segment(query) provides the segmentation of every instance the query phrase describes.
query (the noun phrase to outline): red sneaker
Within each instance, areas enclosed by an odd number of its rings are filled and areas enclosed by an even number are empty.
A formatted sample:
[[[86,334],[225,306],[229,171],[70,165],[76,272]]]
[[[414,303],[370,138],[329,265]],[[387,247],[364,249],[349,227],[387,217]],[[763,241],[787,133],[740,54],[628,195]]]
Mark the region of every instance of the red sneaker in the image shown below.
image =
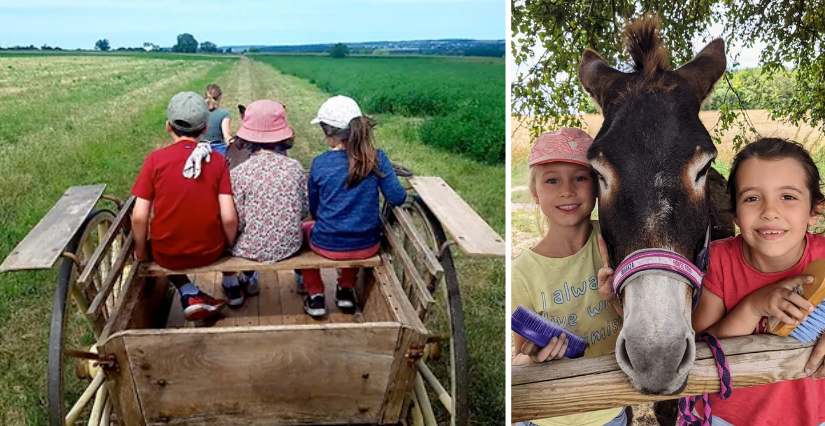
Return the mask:
[[[181,295],[181,301],[185,318],[190,321],[196,321],[208,319],[218,315],[225,306],[225,301],[220,299],[215,299],[199,290],[198,295]]]

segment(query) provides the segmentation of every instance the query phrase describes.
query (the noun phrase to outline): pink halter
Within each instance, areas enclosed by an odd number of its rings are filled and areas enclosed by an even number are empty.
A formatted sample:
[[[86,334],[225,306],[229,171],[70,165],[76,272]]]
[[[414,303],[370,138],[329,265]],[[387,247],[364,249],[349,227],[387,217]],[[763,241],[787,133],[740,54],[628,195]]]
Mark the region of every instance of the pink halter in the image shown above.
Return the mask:
[[[710,237],[710,227],[709,225],[704,248],[697,257],[698,267],[689,261],[683,256],[673,251],[659,248],[637,250],[626,257],[616,269],[613,279],[613,293],[618,297],[627,281],[633,276],[647,274],[667,275],[679,280],[685,281],[695,288],[691,308],[695,309],[702,291],[702,283],[707,266],[708,256],[708,248]]]

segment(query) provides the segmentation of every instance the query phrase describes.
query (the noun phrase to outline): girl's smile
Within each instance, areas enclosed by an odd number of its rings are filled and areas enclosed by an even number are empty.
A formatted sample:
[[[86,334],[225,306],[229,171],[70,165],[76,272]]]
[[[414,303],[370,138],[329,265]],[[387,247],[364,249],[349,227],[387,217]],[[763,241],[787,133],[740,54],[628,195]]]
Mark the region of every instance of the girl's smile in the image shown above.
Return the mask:
[[[566,214],[571,214],[577,211],[581,204],[567,204],[565,205],[557,206],[557,208]]]

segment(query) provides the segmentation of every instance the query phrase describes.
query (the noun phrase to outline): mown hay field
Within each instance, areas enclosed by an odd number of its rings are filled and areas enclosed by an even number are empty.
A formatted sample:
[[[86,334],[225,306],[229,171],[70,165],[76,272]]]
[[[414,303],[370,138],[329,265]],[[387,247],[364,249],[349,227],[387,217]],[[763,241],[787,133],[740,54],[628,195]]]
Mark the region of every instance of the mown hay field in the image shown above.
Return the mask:
[[[201,92],[208,83],[218,83],[224,90],[224,107],[231,112],[233,132],[239,128],[240,120],[236,106],[264,98],[277,99],[288,105],[288,118],[296,133],[296,144],[289,153],[308,167],[312,158],[325,150],[321,129],[308,123],[328,94],[306,80],[284,74],[264,62],[233,58],[161,55],[5,55],[0,62],[0,257],[4,259],[69,186],[107,183],[107,193],[126,199],[147,153],[170,142],[164,128],[168,99],[181,90]],[[46,375],[48,328],[57,271],[0,273],[0,425],[46,425]],[[458,257],[458,263],[469,346],[471,420],[478,424],[502,423],[504,414],[504,262]],[[505,225],[505,166],[483,163],[423,144],[420,137],[421,118],[386,113],[378,114],[377,143],[394,160],[423,175],[441,176],[503,236]]]
[[[506,100],[503,82],[505,67],[502,59],[458,58],[361,57],[333,58],[323,56],[262,55],[254,57],[274,66],[283,72],[309,80],[328,93],[348,95],[360,100],[363,109],[370,114],[390,113],[425,118],[419,130],[423,142],[491,164],[502,164],[505,158],[505,122],[502,118]]]

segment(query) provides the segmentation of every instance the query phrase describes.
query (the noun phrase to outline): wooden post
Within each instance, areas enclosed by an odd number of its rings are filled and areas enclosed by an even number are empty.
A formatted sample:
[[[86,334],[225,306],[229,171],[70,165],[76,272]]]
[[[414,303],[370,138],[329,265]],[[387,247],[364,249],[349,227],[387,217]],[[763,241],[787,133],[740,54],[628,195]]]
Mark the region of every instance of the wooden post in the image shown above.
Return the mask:
[[[639,394],[631,385],[625,373],[620,370],[614,355],[583,359],[566,359],[545,363],[512,367],[512,421],[517,422],[579,413],[591,411],[716,392],[720,392],[720,381],[715,362],[707,344],[698,341],[695,361],[691,370],[686,388],[680,394],[671,396],[656,396]],[[803,345],[793,338],[768,335],[752,335],[719,340],[730,367],[734,391],[739,388],[805,378],[804,367],[813,351],[814,343]]]

